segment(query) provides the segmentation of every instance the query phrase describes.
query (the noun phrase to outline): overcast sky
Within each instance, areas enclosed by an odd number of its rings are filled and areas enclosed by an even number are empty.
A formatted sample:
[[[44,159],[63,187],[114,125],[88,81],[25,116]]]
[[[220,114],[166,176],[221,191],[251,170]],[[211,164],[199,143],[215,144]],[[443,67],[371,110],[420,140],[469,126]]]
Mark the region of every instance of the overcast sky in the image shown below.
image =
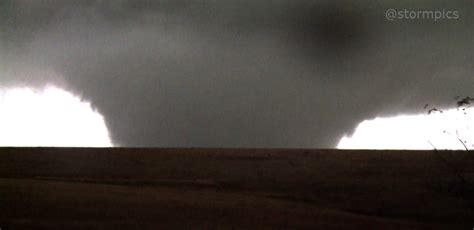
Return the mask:
[[[68,90],[90,102],[105,118],[114,143],[120,146],[175,147],[334,147],[342,136],[351,132],[360,121],[380,116],[390,116],[423,112],[423,106],[428,103],[442,106],[451,102],[455,96],[472,96],[474,92],[474,40],[473,1],[382,1],[206,0],[158,0],[154,1],[120,0],[101,1],[51,0],[0,0],[0,85],[4,87],[25,86],[40,87],[46,84],[54,84]],[[459,11],[459,19],[403,19],[391,21],[386,19],[386,10],[391,9]]]

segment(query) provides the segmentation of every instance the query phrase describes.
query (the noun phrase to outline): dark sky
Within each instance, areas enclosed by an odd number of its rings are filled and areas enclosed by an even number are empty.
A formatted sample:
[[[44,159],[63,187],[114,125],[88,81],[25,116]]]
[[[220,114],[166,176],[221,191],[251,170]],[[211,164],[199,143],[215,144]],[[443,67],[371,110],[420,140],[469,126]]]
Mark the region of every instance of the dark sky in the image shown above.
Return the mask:
[[[474,66],[473,1],[369,1],[219,0],[104,0],[100,1],[52,0],[0,0],[0,86],[56,84],[73,92],[91,103],[105,118],[115,144],[120,146],[175,147],[335,147],[341,136],[351,132],[360,121],[378,116],[389,116],[422,112],[426,103],[442,106],[453,101],[452,97],[474,95]],[[389,8],[417,10],[458,10],[460,18],[456,20],[386,20],[385,13]]]

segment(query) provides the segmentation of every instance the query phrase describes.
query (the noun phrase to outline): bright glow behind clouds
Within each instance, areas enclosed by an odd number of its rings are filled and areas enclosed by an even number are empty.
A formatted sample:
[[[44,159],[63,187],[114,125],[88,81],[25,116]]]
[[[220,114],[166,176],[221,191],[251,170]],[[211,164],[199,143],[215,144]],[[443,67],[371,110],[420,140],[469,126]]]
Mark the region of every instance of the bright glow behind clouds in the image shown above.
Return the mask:
[[[442,113],[437,112],[430,114],[400,116],[388,118],[377,118],[373,120],[367,120],[360,123],[351,137],[346,136],[341,139],[337,147],[341,149],[433,149],[433,146],[439,149],[464,149],[464,147],[458,138],[466,142],[468,148],[473,148],[474,132],[473,128],[474,122],[474,109],[468,107],[466,110],[456,109],[447,110]]]
[[[92,109],[90,103],[84,102],[67,91],[54,87],[47,87],[39,91],[28,88],[0,88],[0,146],[46,146],[69,147],[108,147],[112,146],[104,119],[101,115]]]

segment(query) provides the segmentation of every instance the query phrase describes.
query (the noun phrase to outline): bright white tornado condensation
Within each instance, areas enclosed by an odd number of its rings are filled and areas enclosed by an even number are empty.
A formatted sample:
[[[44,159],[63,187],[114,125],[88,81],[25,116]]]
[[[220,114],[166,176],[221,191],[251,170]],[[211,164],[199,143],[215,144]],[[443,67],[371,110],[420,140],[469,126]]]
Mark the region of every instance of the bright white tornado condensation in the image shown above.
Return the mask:
[[[112,146],[108,131],[102,115],[92,109],[90,103],[84,102],[67,91],[54,87],[47,87],[41,90],[26,88],[0,88],[0,146],[40,146],[63,147],[108,147]]]
[[[473,149],[474,133],[474,108],[466,109],[453,109],[445,111],[442,113],[437,112],[429,115],[429,114],[400,116],[389,118],[377,118],[373,120],[367,120],[360,123],[351,137],[346,136],[341,139],[337,147],[341,149],[432,149],[466,149],[460,141],[465,141],[466,148]]]

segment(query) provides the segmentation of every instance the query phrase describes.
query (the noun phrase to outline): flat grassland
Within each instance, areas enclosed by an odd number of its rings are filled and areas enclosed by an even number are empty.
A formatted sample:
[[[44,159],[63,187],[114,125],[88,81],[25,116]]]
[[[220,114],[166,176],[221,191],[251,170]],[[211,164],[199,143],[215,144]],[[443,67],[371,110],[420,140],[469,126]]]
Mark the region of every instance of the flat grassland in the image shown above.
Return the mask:
[[[229,229],[389,229],[472,229],[474,225],[474,191],[471,186],[474,181],[474,152],[460,151],[396,151],[265,149],[208,149],[72,148],[0,148],[0,226],[1,230],[12,229]]]

